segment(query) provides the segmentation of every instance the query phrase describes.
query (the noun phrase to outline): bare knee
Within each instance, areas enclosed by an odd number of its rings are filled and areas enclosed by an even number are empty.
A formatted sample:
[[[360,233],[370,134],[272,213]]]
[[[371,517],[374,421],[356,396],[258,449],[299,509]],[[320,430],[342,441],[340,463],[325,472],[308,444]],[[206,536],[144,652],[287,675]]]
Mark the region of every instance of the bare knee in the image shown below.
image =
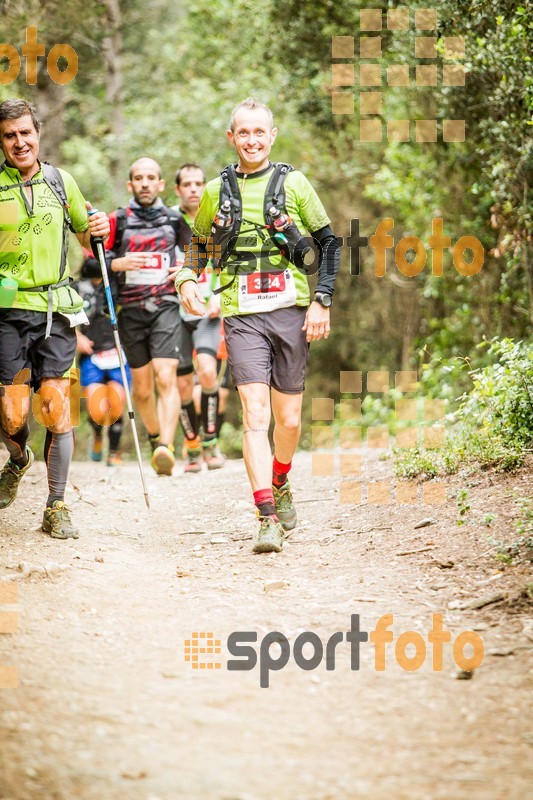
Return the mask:
[[[199,382],[204,390],[211,390],[215,388],[217,381],[217,372],[216,367],[207,367],[202,369],[199,368],[197,372]]]
[[[133,388],[133,393],[136,403],[141,404],[147,403],[151,398],[153,394],[153,387],[145,383],[139,384],[134,383]]]
[[[268,428],[270,420],[270,407],[268,402],[258,399],[254,399],[243,404],[243,421],[245,428],[254,429],[261,429]]]
[[[276,426],[283,429],[288,433],[297,433],[301,427],[301,416],[296,410],[287,409],[276,415],[275,420]]]
[[[12,436],[19,432],[26,423],[29,414],[30,404],[29,396],[30,392],[29,387],[25,386],[9,386],[5,388],[5,395],[0,400],[0,425],[6,434]]]
[[[175,389],[177,390],[176,375],[176,368],[166,367],[158,370],[155,376],[157,389],[159,394],[166,394]]]

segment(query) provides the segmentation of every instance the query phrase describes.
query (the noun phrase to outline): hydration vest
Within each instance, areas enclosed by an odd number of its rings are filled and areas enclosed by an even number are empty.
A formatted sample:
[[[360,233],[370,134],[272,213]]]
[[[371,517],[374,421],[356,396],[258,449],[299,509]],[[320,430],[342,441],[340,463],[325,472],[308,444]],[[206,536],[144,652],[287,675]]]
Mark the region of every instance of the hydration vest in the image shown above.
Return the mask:
[[[263,214],[266,228],[270,233],[271,240],[287,260],[299,267],[303,266],[303,259],[306,252],[310,249],[296,225],[292,223],[291,230],[287,236],[288,242],[283,245],[273,233],[275,230],[270,209],[274,206],[286,215],[286,195],[284,189],[284,184],[287,174],[294,169],[290,164],[279,162],[274,162],[272,172],[265,193],[263,205]],[[213,244],[221,255],[217,266],[223,267],[228,258],[234,253],[243,220],[242,213],[242,198],[238,183],[235,165],[231,164],[224,168],[221,173],[221,183],[219,195],[219,208],[228,200],[231,207],[232,223],[227,227],[222,228],[213,225]]]
[[[74,231],[68,209],[69,205],[64,184],[63,179],[59,170],[47,162],[41,162],[42,178],[33,178],[26,181],[11,184],[4,186],[0,186],[0,191],[5,191],[14,189],[20,187],[22,197],[24,201],[27,213],[30,218],[34,215],[23,188],[31,186],[36,184],[45,183],[60,203],[63,210],[64,219],[63,230],[62,249],[60,267],[60,282],[62,279],[66,268],[69,238],[69,230]],[[0,167],[0,173],[4,171],[5,167],[5,161]],[[37,287],[32,291],[38,291]]]
[[[71,283],[71,278],[63,279],[66,269],[69,241],[69,230],[75,233],[69,213],[69,205],[62,176],[58,169],[46,162],[41,163],[42,178],[34,178],[0,187],[0,191],[6,191],[20,187],[21,194],[28,216],[33,218],[34,214],[23,188],[42,183],[46,184],[60,203],[63,210],[63,220],[62,247],[59,274],[59,281],[55,283],[21,289],[18,291],[27,292],[47,292],[48,302],[45,339],[50,336],[52,324],[53,304],[53,291]],[[5,161],[0,167],[0,174],[5,168]]]

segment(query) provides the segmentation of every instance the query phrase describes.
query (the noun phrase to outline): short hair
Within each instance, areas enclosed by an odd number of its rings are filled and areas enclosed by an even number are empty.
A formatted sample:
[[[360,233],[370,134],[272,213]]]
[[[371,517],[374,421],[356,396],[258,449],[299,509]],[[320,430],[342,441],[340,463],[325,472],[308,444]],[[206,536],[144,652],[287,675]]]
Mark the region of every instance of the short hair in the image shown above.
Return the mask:
[[[181,182],[181,172],[186,169],[197,169],[202,172],[203,182],[206,183],[206,178],[204,170],[197,164],[193,163],[185,163],[180,166],[176,172],[175,177],[175,183],[178,187]]]
[[[250,96],[236,106],[232,111],[229,124],[230,129],[233,133],[235,124],[235,118],[238,112],[243,108],[251,110],[260,109],[264,110],[268,115],[272,129],[274,126],[274,121],[273,114],[270,108],[265,104]]]
[[[5,101],[0,104],[0,122],[7,120],[15,120],[27,115],[30,115],[36,131],[39,132],[41,127],[41,123],[37,115],[36,107],[31,103],[19,98],[14,98]]]
[[[145,160],[152,161],[156,165],[159,177],[161,180],[162,176],[161,168],[158,162],[154,159],[148,156],[142,156],[135,160],[131,165],[129,171],[129,180],[132,181],[133,179],[133,167],[139,162]]]

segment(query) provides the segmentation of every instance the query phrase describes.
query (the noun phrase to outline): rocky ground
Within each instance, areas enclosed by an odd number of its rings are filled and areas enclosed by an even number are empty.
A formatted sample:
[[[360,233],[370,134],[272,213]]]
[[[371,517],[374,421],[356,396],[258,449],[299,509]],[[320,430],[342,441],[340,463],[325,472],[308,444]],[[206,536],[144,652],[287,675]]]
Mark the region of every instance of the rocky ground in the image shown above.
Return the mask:
[[[1,800],[295,800],[451,800],[525,800],[532,787],[531,661],[533,626],[526,585],[533,580],[525,564],[504,565],[495,560],[492,539],[515,539],[517,516],[514,494],[524,495],[531,484],[531,465],[513,476],[459,475],[449,481],[447,503],[436,506],[339,503],[339,479],[312,476],[310,454],[298,455],[293,482],[301,522],[279,555],[254,556],[250,539],[257,526],[242,461],[231,461],[219,472],[148,479],[153,508],[146,510],[135,463],[111,471],[103,465],[75,462],[67,499],[83,532],[79,540],[53,541],[39,530],[46,484],[44,464],[36,463],[21,486],[18,499],[0,518],[0,603],[18,614],[18,630],[0,636],[0,664],[17,668],[19,687],[0,689]],[[361,630],[372,631],[382,615],[392,614],[394,641],[386,646],[385,670],[376,672],[373,643],[362,643],[360,670],[352,670],[350,646],[344,639],[337,647],[335,669],[302,670],[293,658],[294,641],[304,630],[317,634],[324,646],[334,632],[348,632],[353,614],[359,614]],[[269,673],[269,688],[260,688],[260,664],[248,671],[228,671],[228,636],[235,631],[256,632],[255,652],[266,649],[262,639],[274,630],[287,637],[291,653],[286,667]],[[434,671],[427,637],[434,613],[440,613],[453,641],[463,630],[473,630],[483,639],[484,660],[474,672],[462,673],[455,663],[451,643],[444,646],[443,671]],[[428,644],[425,662],[415,672],[402,669],[395,656],[398,637],[405,631],[418,631]],[[200,654],[199,663],[220,662],[220,668],[195,668],[184,658],[184,644],[195,633],[211,633],[220,643],[220,654]],[[468,488],[467,524],[459,526],[455,493]],[[374,460],[372,478],[387,478],[391,461]],[[271,645],[272,660],[278,658],[279,646]],[[495,516],[489,527],[483,522],[488,513]],[[311,644],[301,651],[311,658]]]

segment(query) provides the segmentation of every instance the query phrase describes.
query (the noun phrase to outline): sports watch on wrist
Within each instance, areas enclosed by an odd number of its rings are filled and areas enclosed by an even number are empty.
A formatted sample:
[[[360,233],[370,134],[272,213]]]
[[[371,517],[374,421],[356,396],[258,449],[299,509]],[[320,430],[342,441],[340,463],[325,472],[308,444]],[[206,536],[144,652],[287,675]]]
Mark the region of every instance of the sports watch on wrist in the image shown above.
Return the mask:
[[[332,304],[332,296],[326,293],[322,292],[316,292],[314,295],[314,300],[320,304],[325,308],[329,308]]]

